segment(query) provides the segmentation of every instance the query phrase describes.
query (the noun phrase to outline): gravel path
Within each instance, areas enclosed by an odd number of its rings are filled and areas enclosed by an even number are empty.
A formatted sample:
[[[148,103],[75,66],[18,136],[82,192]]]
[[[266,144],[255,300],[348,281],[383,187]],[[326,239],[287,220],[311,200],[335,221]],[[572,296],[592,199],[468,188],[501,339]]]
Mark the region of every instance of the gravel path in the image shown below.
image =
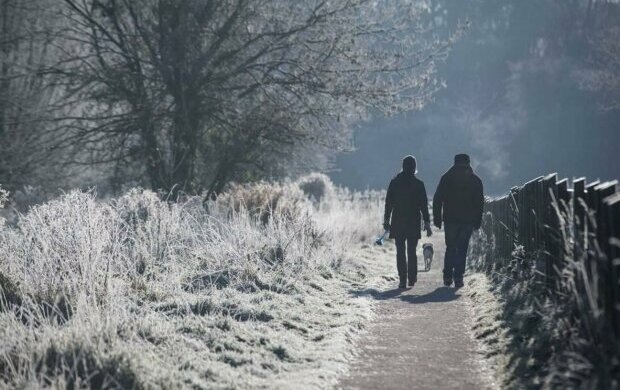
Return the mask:
[[[461,291],[443,286],[441,271],[445,246],[442,232],[438,232],[430,239],[423,239],[418,246],[418,262],[422,265],[421,243],[431,241],[435,247],[435,256],[431,271],[418,273],[418,281],[414,288],[397,289],[397,280],[390,281],[387,288],[377,291],[361,291],[356,293],[371,293],[377,301],[375,309],[376,315],[366,334],[359,341],[357,355],[348,372],[337,385],[338,389],[495,389],[489,369],[485,366],[480,346],[472,335],[471,303]],[[395,275],[395,256],[393,246],[389,243],[388,250],[375,248],[367,249],[377,257],[377,261],[387,266],[381,270],[386,274]]]

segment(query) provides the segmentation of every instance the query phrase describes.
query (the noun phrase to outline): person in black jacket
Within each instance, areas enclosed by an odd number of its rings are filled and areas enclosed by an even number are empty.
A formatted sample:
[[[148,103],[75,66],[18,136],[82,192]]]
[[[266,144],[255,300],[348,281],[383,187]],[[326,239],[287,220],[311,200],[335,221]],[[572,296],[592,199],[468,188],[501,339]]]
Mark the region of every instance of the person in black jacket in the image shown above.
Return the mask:
[[[405,288],[408,277],[411,288],[417,280],[417,264],[416,249],[418,241],[421,237],[421,219],[423,218],[428,237],[432,234],[428,209],[428,200],[424,184],[421,180],[416,178],[416,161],[414,157],[409,155],[403,159],[403,169],[390,183],[386,195],[384,219],[384,228],[390,231],[390,237],[395,239],[397,254],[397,268],[400,280],[399,288]]]
[[[472,232],[480,228],[484,204],[483,185],[481,180],[474,172],[470,164],[470,157],[466,154],[457,154],[454,160],[454,164],[441,178],[433,199],[433,216],[435,227],[440,228],[445,221],[445,236],[446,248],[443,273],[444,284],[449,287],[454,279],[455,288],[463,287],[463,276],[465,269],[467,250]]]

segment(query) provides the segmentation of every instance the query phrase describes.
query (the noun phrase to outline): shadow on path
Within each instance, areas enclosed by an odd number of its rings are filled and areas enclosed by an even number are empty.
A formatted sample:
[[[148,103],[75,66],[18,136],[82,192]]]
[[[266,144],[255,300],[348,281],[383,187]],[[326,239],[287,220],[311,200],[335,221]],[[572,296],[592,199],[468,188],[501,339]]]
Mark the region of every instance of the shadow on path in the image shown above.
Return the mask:
[[[403,295],[399,296],[402,301],[414,304],[419,304],[437,302],[447,302],[459,299],[461,295],[456,293],[457,291],[456,289],[447,287],[439,287],[433,291],[426,294],[420,295]]]
[[[438,287],[433,291],[422,295],[410,294],[404,294],[411,290],[411,288],[399,288],[383,291],[379,291],[375,289],[354,290],[350,293],[355,296],[362,296],[369,295],[378,300],[400,299],[405,302],[415,304],[449,302],[460,298],[461,296],[456,289],[448,287]]]

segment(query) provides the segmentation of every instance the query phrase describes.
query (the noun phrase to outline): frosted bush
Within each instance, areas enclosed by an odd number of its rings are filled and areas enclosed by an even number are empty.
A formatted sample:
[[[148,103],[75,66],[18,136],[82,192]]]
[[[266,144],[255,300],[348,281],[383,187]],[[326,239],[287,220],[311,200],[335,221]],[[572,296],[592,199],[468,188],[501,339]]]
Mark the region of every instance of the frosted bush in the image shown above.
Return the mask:
[[[30,212],[21,218],[16,229],[7,229],[1,239],[0,257],[13,260],[5,263],[7,276],[18,278],[23,293],[52,303],[62,296],[72,300],[82,293],[90,304],[98,304],[107,299],[110,274],[125,271],[120,267],[122,256],[122,244],[124,232],[115,212],[108,205],[96,203],[93,194],[73,192],[55,201],[33,207]]]
[[[239,212],[243,210],[249,211],[251,215],[258,217],[262,223],[266,224],[272,215],[276,214],[286,218],[293,219],[303,214],[308,212],[309,205],[306,198],[299,188],[299,187],[290,183],[273,183],[260,182],[241,185],[235,184],[226,192],[220,195],[217,200],[212,206],[218,210],[224,210],[228,212]]]
[[[302,177],[297,180],[297,184],[304,194],[313,201],[318,203],[334,195],[334,186],[330,179],[325,174],[317,173],[312,173]]]

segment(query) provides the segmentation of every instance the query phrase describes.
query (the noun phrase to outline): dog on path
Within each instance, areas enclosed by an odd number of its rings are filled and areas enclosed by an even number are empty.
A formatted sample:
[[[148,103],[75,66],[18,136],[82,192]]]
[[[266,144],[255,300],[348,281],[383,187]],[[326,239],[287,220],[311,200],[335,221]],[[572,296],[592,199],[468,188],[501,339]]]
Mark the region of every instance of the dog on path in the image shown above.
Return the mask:
[[[423,248],[424,266],[425,271],[429,271],[431,268],[431,266],[434,254],[433,244],[431,243],[426,243],[421,247]]]

